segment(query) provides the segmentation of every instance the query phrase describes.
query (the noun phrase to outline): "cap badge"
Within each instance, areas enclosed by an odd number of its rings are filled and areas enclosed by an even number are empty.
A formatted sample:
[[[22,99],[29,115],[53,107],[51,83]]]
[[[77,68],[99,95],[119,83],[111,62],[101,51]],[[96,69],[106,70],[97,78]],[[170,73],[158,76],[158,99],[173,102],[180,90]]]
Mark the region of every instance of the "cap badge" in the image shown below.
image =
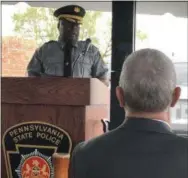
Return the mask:
[[[80,8],[76,7],[74,9],[75,12],[79,13],[80,12]]]

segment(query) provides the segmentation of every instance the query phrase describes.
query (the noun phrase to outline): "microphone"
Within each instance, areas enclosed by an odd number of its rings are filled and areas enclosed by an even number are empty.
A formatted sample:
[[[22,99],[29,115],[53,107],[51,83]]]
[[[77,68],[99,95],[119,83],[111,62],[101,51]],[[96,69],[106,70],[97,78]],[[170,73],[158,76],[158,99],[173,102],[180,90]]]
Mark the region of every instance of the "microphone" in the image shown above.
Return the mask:
[[[84,55],[88,52],[91,42],[92,42],[90,38],[87,38],[86,41],[85,50],[83,51],[83,55]]]

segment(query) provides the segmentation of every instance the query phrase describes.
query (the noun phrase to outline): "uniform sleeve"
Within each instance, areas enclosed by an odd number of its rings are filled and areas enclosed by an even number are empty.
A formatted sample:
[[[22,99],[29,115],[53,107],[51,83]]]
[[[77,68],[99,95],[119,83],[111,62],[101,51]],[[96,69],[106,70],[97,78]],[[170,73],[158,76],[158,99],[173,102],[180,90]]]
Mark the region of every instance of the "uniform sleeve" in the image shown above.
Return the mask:
[[[102,59],[100,52],[99,53],[98,49],[94,55],[94,64],[92,70],[92,77],[102,79],[107,79],[108,73],[108,69],[106,65]]]
[[[41,48],[38,48],[33,55],[27,67],[27,70],[28,76],[41,76],[41,72],[42,74],[43,72],[42,68],[43,69],[41,60],[42,54]]]

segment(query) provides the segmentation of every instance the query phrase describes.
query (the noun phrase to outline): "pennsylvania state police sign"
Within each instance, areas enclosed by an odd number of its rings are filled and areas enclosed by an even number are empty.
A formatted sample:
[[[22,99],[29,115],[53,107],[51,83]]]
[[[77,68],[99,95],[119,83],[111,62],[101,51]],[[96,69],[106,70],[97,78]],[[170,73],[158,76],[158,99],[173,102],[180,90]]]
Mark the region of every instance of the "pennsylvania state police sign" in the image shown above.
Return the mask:
[[[52,160],[51,155],[56,152],[62,153],[69,154],[72,148],[72,142],[70,137],[68,133],[64,130],[54,125],[42,122],[25,122],[18,125],[16,125],[8,129],[3,136],[3,142],[4,158],[5,156],[7,174],[9,178],[53,178],[54,173],[53,170]]]

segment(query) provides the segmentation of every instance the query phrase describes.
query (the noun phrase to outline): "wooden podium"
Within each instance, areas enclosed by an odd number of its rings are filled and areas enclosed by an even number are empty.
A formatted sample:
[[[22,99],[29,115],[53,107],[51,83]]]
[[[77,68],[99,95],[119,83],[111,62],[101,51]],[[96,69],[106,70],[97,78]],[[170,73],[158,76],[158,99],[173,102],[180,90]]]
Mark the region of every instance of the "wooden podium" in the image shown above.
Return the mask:
[[[38,128],[41,132],[47,129],[51,132],[53,128],[46,128],[49,126],[53,125],[64,130],[67,134],[67,140],[72,142],[69,148],[71,147],[71,151],[77,143],[97,136],[103,134],[103,129],[101,119],[108,117],[109,91],[105,85],[97,79],[74,79],[50,77],[40,78],[36,77],[26,78],[28,77],[16,78],[3,77],[1,80],[2,84],[2,118],[1,116],[2,142],[7,141],[2,152],[2,158],[1,174],[3,178],[16,178],[16,176],[7,175],[9,170],[5,167],[6,157],[16,161],[17,157],[13,158],[23,148],[18,148],[15,146],[17,150],[11,150],[12,143],[10,140],[12,139],[15,145],[20,146],[20,144],[24,144],[30,142],[34,143],[35,139],[28,133],[24,133],[23,129],[31,129]],[[37,125],[24,126],[7,131],[7,130],[21,123],[27,123],[31,124],[34,122],[43,122],[47,123],[47,126],[35,126]],[[12,174],[16,174],[20,173],[16,165],[16,170],[12,170]],[[56,136],[57,138],[59,132],[56,130]],[[3,136],[5,132],[7,132],[7,136]],[[26,156],[24,157],[22,152],[22,156],[26,161]],[[45,141],[44,146],[48,146]],[[62,147],[59,151],[64,150]],[[47,139],[47,136],[42,137]],[[19,143],[19,136],[21,140]],[[42,144],[42,142],[36,144]],[[30,140],[27,141],[28,137]],[[11,155],[7,154],[11,153]]]

